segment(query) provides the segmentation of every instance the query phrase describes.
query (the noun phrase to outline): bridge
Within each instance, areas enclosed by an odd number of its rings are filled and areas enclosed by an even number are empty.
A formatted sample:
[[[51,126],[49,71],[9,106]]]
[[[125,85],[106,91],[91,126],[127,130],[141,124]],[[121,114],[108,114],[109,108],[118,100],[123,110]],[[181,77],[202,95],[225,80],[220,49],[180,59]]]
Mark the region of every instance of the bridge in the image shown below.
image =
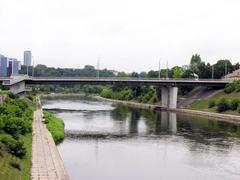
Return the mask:
[[[176,108],[177,104],[178,87],[185,86],[194,86],[217,87],[223,87],[227,84],[233,80],[225,79],[168,79],[158,79],[154,78],[150,79],[138,78],[105,78],[73,77],[35,77],[19,76],[14,77],[6,78],[0,78],[0,83],[3,89],[8,89],[16,94],[24,94],[32,89],[26,88],[26,85],[46,85],[50,84],[55,85],[75,85],[80,84],[85,85],[83,84],[96,85],[108,85],[131,86],[156,86],[161,88],[161,106],[168,108]]]

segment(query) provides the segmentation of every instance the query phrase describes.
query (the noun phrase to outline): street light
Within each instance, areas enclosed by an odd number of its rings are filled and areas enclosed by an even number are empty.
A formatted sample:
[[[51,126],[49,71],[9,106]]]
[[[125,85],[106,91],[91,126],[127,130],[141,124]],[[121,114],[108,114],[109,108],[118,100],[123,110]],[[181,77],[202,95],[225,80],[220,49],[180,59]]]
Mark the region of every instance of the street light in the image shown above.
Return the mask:
[[[225,62],[225,77],[227,74],[227,62]]]
[[[214,65],[212,65],[212,79],[214,79]]]
[[[166,79],[168,79],[168,59],[166,62]]]
[[[98,56],[97,63],[97,69],[96,76],[98,80],[99,78],[99,74],[100,62],[100,58]]]
[[[33,62],[32,73],[32,77],[34,77],[34,57],[32,55]]]
[[[160,70],[161,66],[161,59],[159,59],[159,70],[158,68],[159,72],[159,74],[158,75],[160,80],[160,75],[161,77],[160,73],[161,69]]]

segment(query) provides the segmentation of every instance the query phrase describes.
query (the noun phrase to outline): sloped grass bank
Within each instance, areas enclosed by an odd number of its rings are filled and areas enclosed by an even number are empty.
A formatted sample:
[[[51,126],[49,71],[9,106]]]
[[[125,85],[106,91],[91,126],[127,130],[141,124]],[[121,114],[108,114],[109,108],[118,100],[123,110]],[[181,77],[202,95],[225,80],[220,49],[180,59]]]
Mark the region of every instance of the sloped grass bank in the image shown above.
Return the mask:
[[[218,112],[217,109],[217,103],[219,103],[222,98],[226,99],[230,107],[232,100],[239,100],[240,103],[240,100],[240,92],[233,92],[228,94],[223,91],[209,98],[199,100],[190,105],[190,109],[194,110],[198,110],[210,112]],[[240,115],[240,112],[239,114],[238,110],[232,110],[229,108],[227,111],[221,112],[227,114]],[[240,104],[239,103],[239,108],[240,106]],[[211,105],[212,104],[214,105]]]
[[[31,156],[32,148],[31,150],[32,144],[32,135],[33,134],[29,133],[24,136],[21,137],[20,140],[23,141],[26,148],[26,154],[24,158],[19,158],[9,153],[8,152],[4,147],[4,146],[1,142],[0,147],[0,180],[13,180],[17,179],[26,180],[30,179],[31,158]],[[4,134],[0,134],[0,139],[3,135]]]
[[[59,118],[58,118],[51,113],[46,111],[42,112],[44,113],[44,122],[46,125],[48,129],[52,135],[55,142],[57,144],[61,143],[63,141],[65,133],[64,132],[64,125],[65,127],[63,120]]]
[[[0,94],[6,94],[7,97],[4,103],[0,103],[0,180],[16,179],[26,180],[30,179],[31,158],[32,146],[32,133],[31,135],[32,127],[33,113],[35,105],[35,98],[33,97],[24,99],[20,99],[16,96],[10,92],[6,91],[0,91]]]

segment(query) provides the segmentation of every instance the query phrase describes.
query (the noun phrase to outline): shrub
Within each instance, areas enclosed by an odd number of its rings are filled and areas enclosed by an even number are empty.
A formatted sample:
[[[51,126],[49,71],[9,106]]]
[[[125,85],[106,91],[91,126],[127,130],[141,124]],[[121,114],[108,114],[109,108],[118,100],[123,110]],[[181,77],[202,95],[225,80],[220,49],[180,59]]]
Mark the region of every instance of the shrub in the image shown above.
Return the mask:
[[[17,99],[12,103],[21,109],[23,111],[25,111],[28,107],[28,102],[27,104],[26,100],[22,99]]]
[[[0,93],[1,94],[7,94],[9,98],[10,97],[12,99],[18,98],[16,97],[18,96],[13,93],[9,91],[5,91],[1,90]]]
[[[17,136],[19,134],[25,135],[23,134],[30,132],[31,132],[31,122],[27,121],[22,118],[13,117],[11,118],[10,118],[4,121],[4,125],[2,129],[7,133],[13,135],[13,136]]]
[[[12,104],[8,104],[6,107],[6,113],[4,114],[9,115],[10,115],[14,117],[21,117],[23,113],[23,111],[17,106]]]
[[[24,143],[22,141],[18,141],[16,140],[10,135],[5,134],[5,135],[2,136],[0,140],[6,147],[9,153],[11,153],[11,154],[16,156],[20,158],[23,158],[26,154],[26,148],[24,147]]]
[[[233,110],[237,110],[237,109],[239,105],[239,100],[237,99],[233,99],[230,104],[230,109]]]
[[[27,97],[29,100],[34,101],[34,96],[32,94],[28,94]]]
[[[112,98],[112,96],[113,92],[111,88],[104,88],[101,93],[100,95],[103,97],[108,98]]]
[[[20,164],[16,162],[10,162],[9,164],[14,168],[19,170],[20,172],[21,169]]]
[[[223,112],[228,110],[229,109],[229,105],[228,101],[224,98],[221,98],[217,104],[217,110],[216,108],[217,112]]]
[[[208,108],[210,108],[214,107],[216,103],[215,104],[215,100],[211,99],[208,101]]]
[[[224,89],[224,92],[228,94],[229,94],[235,91],[235,84],[234,83],[230,83],[226,85]]]

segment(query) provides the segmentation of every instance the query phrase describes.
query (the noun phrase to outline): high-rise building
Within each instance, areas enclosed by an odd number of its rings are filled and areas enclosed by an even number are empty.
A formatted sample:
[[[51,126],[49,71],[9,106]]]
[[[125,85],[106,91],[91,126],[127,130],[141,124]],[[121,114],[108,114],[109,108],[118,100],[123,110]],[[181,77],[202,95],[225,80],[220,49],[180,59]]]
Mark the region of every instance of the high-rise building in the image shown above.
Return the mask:
[[[8,73],[7,71],[8,76],[15,75],[16,75],[20,72],[18,71],[21,70],[21,62],[16,59],[12,58],[9,58],[8,61]]]
[[[32,64],[32,56],[31,51],[27,51],[29,50],[25,51],[24,52],[24,65],[27,66],[31,66]]]
[[[2,55],[0,55],[0,76],[7,76],[8,62],[8,58]]]

